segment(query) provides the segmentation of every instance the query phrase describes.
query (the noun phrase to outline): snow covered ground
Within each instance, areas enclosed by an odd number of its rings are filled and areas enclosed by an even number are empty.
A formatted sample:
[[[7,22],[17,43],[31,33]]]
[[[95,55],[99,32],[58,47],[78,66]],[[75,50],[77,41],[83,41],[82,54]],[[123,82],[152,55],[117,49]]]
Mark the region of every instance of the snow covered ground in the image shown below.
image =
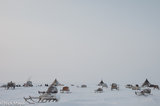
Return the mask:
[[[47,89],[47,87],[27,87],[21,87],[17,88],[14,90],[5,90],[4,88],[0,88],[0,106],[38,106],[63,106],[159,106],[160,104],[160,90],[156,90],[152,89],[152,95],[146,96],[139,96],[135,95],[134,91],[130,89],[125,88],[124,85],[120,85],[120,90],[118,91],[115,90],[111,91],[110,88],[104,88],[104,92],[102,93],[94,93],[94,90],[98,88],[99,87],[95,84],[94,84],[87,85],[87,88],[82,88],[74,86],[66,85],[69,86],[72,93],[67,94],[63,93],[58,93],[57,96],[61,99],[57,102],[44,103],[32,104],[28,104],[28,103],[24,101],[23,97],[34,96],[39,96],[38,91],[46,91]],[[58,87],[59,91],[62,87]]]

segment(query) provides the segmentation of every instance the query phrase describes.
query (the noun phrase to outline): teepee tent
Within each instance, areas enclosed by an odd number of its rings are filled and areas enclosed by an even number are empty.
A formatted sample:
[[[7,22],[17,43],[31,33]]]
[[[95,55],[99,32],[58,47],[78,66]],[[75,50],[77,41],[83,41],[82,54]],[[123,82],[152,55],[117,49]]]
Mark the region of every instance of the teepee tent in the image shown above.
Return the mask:
[[[32,87],[33,85],[31,79],[31,77],[29,77],[26,83],[25,82],[23,86],[26,87]]]
[[[58,93],[58,91],[57,87],[51,84],[48,88],[47,93]]]
[[[52,84],[52,85],[56,86],[60,86],[63,85],[59,83],[57,79],[55,79],[53,83]]]
[[[25,82],[23,86],[26,87],[32,87],[33,86],[32,81],[27,81],[26,84]]]
[[[98,85],[98,86],[102,86],[104,84],[103,80],[101,80]]]
[[[98,85],[99,86],[105,87],[108,88],[107,84],[102,81],[104,80],[101,80]]]
[[[150,85],[150,83],[147,78],[144,83],[143,82],[142,87],[149,87]]]
[[[48,93],[58,93],[58,90],[56,86],[60,86],[61,84],[57,81],[59,80],[55,79],[52,84],[48,87],[47,92]]]

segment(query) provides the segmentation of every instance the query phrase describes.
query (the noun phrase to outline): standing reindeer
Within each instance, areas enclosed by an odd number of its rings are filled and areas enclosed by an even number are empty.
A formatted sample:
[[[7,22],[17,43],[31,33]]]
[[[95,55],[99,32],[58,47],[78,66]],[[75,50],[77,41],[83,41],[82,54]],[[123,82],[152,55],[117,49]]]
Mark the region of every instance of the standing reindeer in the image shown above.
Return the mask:
[[[10,88],[15,89],[16,84],[11,81],[12,82],[8,82],[6,88],[7,86],[7,90]]]

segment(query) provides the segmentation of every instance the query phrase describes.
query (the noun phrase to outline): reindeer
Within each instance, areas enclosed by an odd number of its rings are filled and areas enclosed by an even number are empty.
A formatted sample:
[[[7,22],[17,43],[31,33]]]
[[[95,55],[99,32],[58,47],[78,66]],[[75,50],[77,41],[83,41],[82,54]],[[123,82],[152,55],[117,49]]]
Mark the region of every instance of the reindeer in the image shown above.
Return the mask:
[[[12,82],[8,82],[6,88],[7,86],[7,90],[10,88],[15,89],[16,84],[11,81]]]

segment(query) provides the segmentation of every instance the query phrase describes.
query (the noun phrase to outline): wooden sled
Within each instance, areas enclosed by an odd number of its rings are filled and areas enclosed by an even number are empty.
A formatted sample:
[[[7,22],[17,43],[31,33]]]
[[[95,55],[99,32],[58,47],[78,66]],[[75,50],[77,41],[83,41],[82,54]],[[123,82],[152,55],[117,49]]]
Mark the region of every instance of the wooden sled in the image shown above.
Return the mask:
[[[44,94],[38,97],[32,97],[30,96],[27,98],[24,97],[24,100],[30,104],[40,103],[53,102],[57,102],[58,100],[55,95],[49,94]]]
[[[99,88],[95,90],[95,93],[103,93],[103,89],[101,88]]]
[[[119,90],[119,86],[115,83],[112,83],[111,88],[112,91],[114,89]]]
[[[68,93],[66,94],[71,93],[73,92],[70,92],[70,91],[69,87],[66,86],[64,87],[59,91],[62,93]]]
[[[139,92],[135,92],[136,95],[139,96],[147,96],[151,95],[151,89],[145,89]]]

